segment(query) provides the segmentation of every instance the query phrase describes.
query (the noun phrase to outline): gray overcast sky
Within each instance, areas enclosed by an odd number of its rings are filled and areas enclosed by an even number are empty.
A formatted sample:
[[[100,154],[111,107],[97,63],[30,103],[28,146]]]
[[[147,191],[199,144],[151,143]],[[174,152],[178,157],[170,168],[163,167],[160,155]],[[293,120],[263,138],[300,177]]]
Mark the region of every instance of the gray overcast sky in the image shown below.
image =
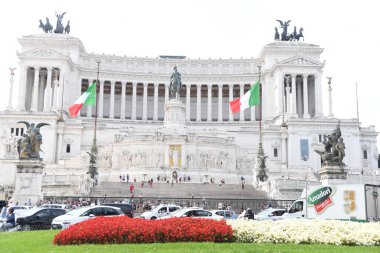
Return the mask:
[[[0,2],[1,45],[0,50],[0,78],[3,89],[0,95],[0,107],[6,106],[8,96],[9,76],[9,67],[18,67],[16,52],[19,48],[17,40],[20,36],[42,33],[38,28],[38,20],[49,17],[53,26],[56,20],[55,12],[67,12],[64,18],[64,25],[67,20],[71,20],[71,35],[80,38],[89,52],[132,56],[155,57],[162,54],[177,55],[184,55],[191,58],[247,58],[256,57],[264,45],[273,42],[274,27],[279,25],[275,20],[292,20],[291,26],[304,27],[305,42],[317,44],[325,49],[321,59],[326,61],[324,76],[333,76],[333,113],[338,118],[355,118],[356,114],[355,81],[358,85],[360,120],[364,126],[375,125],[380,129],[379,66],[377,62],[380,57],[380,28],[377,21],[380,8],[380,1],[375,0],[347,1],[333,1],[329,0],[307,1],[288,0],[284,1],[204,0],[147,0],[131,1],[125,0],[89,1],[67,0],[63,1],[47,0],[39,0],[29,1],[14,0]],[[324,113],[327,114],[327,80],[323,77]],[[16,70],[16,86],[18,83],[18,70]]]

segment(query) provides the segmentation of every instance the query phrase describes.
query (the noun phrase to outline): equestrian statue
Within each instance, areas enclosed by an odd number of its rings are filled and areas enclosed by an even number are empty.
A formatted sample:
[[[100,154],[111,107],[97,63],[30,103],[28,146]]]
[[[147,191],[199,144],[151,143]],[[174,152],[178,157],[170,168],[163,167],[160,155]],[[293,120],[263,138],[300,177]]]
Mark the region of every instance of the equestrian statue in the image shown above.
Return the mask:
[[[180,93],[182,86],[181,75],[177,70],[177,66],[175,66],[174,69],[174,71],[171,76],[170,81],[169,91],[169,95],[171,99],[179,99]]]

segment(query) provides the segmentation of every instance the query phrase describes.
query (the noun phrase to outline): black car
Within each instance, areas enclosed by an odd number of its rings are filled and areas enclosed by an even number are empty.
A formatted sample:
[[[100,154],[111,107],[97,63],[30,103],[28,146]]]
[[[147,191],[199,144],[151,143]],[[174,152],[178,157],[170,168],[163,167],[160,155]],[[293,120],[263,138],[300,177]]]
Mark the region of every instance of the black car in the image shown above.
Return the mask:
[[[24,213],[24,216],[22,217],[17,218],[16,223],[21,226],[22,229],[25,230],[50,229],[51,224],[53,219],[57,217],[66,213],[66,209],[56,208],[33,208]]]
[[[110,206],[117,207],[121,209],[123,213],[131,218],[133,218],[134,214],[134,208],[131,204],[119,203],[103,203],[100,205],[105,206]]]

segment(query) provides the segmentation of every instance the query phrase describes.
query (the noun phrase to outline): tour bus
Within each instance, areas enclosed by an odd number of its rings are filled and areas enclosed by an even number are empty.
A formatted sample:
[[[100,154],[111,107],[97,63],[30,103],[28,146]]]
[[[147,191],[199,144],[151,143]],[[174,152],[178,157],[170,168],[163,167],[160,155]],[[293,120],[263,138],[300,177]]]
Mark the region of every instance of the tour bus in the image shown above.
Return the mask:
[[[321,219],[333,219],[359,221],[380,221],[379,198],[378,194],[380,189],[380,185],[360,184],[342,184],[340,185],[321,185],[319,186],[315,185],[306,187],[303,191],[300,198],[295,201],[287,211],[287,212],[282,215],[283,219],[296,218]]]

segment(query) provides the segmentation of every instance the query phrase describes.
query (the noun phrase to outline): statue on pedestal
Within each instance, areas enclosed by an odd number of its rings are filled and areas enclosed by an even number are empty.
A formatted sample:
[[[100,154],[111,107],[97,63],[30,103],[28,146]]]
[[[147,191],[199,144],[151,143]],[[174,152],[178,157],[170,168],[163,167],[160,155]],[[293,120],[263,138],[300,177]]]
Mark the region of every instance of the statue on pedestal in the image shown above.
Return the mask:
[[[170,81],[169,91],[169,95],[171,99],[175,98],[177,99],[179,98],[179,94],[181,90],[182,86],[181,75],[177,70],[177,68],[175,65],[174,70],[174,71],[171,76]]]
[[[340,122],[338,124],[332,133],[332,134],[325,136],[324,140],[323,141],[324,149],[323,151],[319,150],[313,150],[322,156],[321,157],[324,166],[330,165],[334,165],[342,167],[344,166],[343,159],[345,155],[345,143],[343,142],[343,138],[341,137]]]
[[[18,146],[19,156],[20,159],[37,159],[41,158],[39,153],[41,150],[40,146],[42,145],[42,136],[40,132],[40,128],[50,124],[44,123],[40,123],[36,125],[33,123],[29,124],[28,122],[24,121],[20,121],[16,123],[23,123],[26,125],[27,129],[26,133],[22,136],[18,142]]]

